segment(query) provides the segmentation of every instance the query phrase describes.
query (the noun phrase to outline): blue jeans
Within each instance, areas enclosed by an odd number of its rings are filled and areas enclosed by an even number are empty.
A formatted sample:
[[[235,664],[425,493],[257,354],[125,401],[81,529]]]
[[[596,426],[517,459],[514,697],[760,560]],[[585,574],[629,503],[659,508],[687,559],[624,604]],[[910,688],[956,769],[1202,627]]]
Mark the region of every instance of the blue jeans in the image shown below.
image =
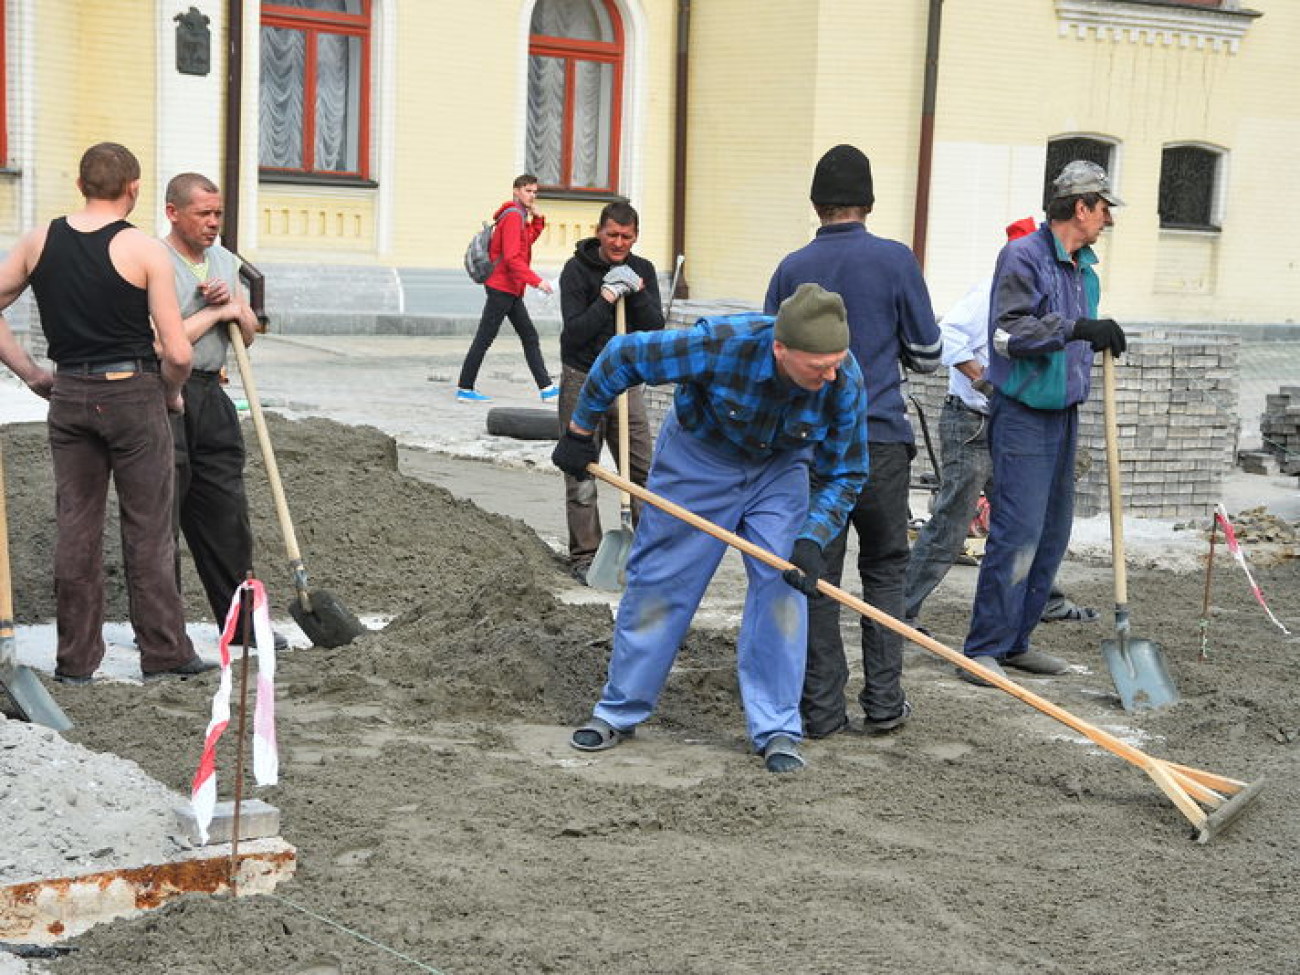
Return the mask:
[[[991,399],[989,439],[993,467],[990,530],[979,575],[970,625],[964,649],[967,655],[1003,657],[1029,650],[1031,632],[1039,622],[1068,543],[1072,526],[1074,495],[1073,471],[1077,434],[1077,409],[1035,410],[997,393]]]
[[[620,730],[630,729],[651,716],[692,618],[726,548],[726,544],[651,505],[644,506],[628,559],[626,588],[619,604],[607,681],[593,715]],[[709,445],[682,429],[671,411],[663,422],[648,480],[647,489],[786,559],[807,516],[809,497],[808,464],[810,451],[782,452],[761,460],[749,460]],[[780,571],[745,556],[748,585],[737,649],[738,679],[749,737],[760,752],[777,733],[801,739],[799,696],[803,680],[807,629],[806,598],[783,581]]]
[[[954,560],[963,549],[971,521],[975,514],[980,493],[989,489],[992,465],[988,444],[988,418],[948,399],[944,404],[939,423],[941,454],[940,487],[929,519],[922,528],[912,549],[905,582],[904,619],[918,619],[923,602],[945,577]]]
[[[904,579],[908,560],[908,503],[910,462],[914,449],[907,443],[869,443],[870,477],[849,517],[849,524],[857,532],[859,549],[858,566],[864,601],[897,619],[902,613]],[[808,600],[808,658],[801,708],[809,735],[829,734],[846,720],[844,694],[849,673],[840,628],[839,603],[826,597]],[[869,720],[888,720],[902,713],[904,698],[901,680],[903,662],[902,637],[868,618],[860,618],[864,687],[857,698]],[[840,586],[849,529],[849,525],[825,548],[826,570],[823,577],[834,586]]]

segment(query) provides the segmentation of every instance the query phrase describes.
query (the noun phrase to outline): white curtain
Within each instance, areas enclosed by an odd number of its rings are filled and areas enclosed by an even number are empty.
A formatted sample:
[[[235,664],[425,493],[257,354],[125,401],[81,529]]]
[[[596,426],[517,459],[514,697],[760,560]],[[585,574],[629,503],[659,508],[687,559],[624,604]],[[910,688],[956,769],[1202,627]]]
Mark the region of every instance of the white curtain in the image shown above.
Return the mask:
[[[528,107],[528,125],[526,149],[526,169],[538,177],[542,185],[559,185],[562,181],[561,158],[565,77],[565,61],[557,58],[530,56],[529,63]]]
[[[356,114],[352,109],[356,102],[357,86],[354,80],[359,59],[359,38],[334,34],[318,34],[317,58],[315,140],[315,169],[329,171],[356,171]]]
[[[305,37],[303,32],[273,27],[263,27],[261,31],[261,72],[259,118],[259,162],[262,167],[299,168],[303,167],[302,140],[304,113]]]

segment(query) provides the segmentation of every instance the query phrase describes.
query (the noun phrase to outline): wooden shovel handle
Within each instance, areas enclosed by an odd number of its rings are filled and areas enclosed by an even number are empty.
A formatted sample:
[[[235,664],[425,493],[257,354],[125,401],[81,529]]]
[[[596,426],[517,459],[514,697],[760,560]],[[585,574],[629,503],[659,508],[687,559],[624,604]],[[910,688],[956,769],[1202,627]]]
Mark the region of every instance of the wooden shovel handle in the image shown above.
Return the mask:
[[[630,480],[630,462],[629,421],[627,393],[620,393],[617,398],[618,450],[618,469],[621,477]],[[626,315],[625,296],[619,295],[615,308],[615,329],[618,336],[626,335]],[[630,508],[631,500],[628,492],[622,490],[620,500],[622,508]]]
[[[1122,501],[1120,479],[1117,412],[1116,403],[1113,353],[1109,349],[1103,353],[1103,408],[1105,432],[1105,447],[1109,500],[1109,511],[1112,545],[1112,556],[1117,610],[1126,607],[1128,602]]]
[[[230,343],[234,353],[262,455],[275,508],[283,532],[288,559],[296,566],[302,561],[284,490],[256,387],[250,360],[237,322],[231,321],[229,325]]]
[[[13,629],[13,610],[12,587],[7,516],[7,493],[2,451],[0,451],[0,637],[11,637]]]
[[[1099,746],[1150,773],[1151,766],[1162,762],[1100,729],[1005,677],[990,672],[967,657],[822,579],[817,583],[819,592],[897,633],[927,650],[986,681],[1088,738]],[[595,464],[588,464],[587,471],[592,475],[672,515],[734,548],[781,571],[795,567],[791,563],[690,511],[608,471]]]

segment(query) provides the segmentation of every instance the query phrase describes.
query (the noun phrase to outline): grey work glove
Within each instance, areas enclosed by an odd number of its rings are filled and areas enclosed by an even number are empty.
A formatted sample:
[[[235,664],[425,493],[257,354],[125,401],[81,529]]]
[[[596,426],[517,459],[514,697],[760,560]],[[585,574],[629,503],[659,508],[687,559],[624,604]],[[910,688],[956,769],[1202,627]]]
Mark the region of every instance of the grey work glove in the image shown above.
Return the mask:
[[[795,543],[789,560],[795,568],[783,570],[782,578],[790,586],[810,597],[820,596],[817,587],[818,582],[825,569],[825,560],[822,548],[810,539],[798,538]]]
[[[606,282],[602,284],[602,290],[611,293],[616,301],[620,298],[631,294],[633,289],[624,281],[617,281],[610,283]]]
[[[1109,349],[1116,358],[1127,349],[1126,337],[1121,327],[1112,319],[1098,319],[1082,318],[1075,321],[1072,332],[1072,338],[1089,342],[1093,350],[1099,352]]]
[[[644,284],[640,276],[627,265],[618,265],[610,268],[602,280],[602,285],[621,294],[629,294],[641,290]],[[619,284],[623,286],[626,290],[618,291]]]
[[[579,481],[590,479],[592,475],[586,469],[588,464],[597,462],[599,458],[599,449],[592,434],[578,434],[569,429],[560,437],[552,454],[552,462],[563,471]]]

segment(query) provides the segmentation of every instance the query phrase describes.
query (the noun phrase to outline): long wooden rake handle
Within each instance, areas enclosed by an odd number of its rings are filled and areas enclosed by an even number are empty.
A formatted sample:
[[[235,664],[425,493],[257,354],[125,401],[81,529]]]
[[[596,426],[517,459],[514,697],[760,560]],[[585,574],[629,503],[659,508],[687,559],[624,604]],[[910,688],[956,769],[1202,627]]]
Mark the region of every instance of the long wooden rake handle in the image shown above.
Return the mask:
[[[817,583],[819,592],[899,634],[918,645],[984,680],[1086,737],[1097,745],[1144,770],[1201,833],[1204,841],[1215,832],[1207,814],[1196,802],[1220,808],[1228,802],[1225,794],[1240,793],[1247,788],[1247,783],[1153,757],[1001,675],[990,672],[962,654],[822,579]],[[593,463],[586,468],[594,476],[672,515],[734,548],[781,571],[795,567],[790,562],[680,506]],[[1250,790],[1250,799],[1259,790],[1257,782]],[[1248,801],[1244,792],[1241,805]]]

